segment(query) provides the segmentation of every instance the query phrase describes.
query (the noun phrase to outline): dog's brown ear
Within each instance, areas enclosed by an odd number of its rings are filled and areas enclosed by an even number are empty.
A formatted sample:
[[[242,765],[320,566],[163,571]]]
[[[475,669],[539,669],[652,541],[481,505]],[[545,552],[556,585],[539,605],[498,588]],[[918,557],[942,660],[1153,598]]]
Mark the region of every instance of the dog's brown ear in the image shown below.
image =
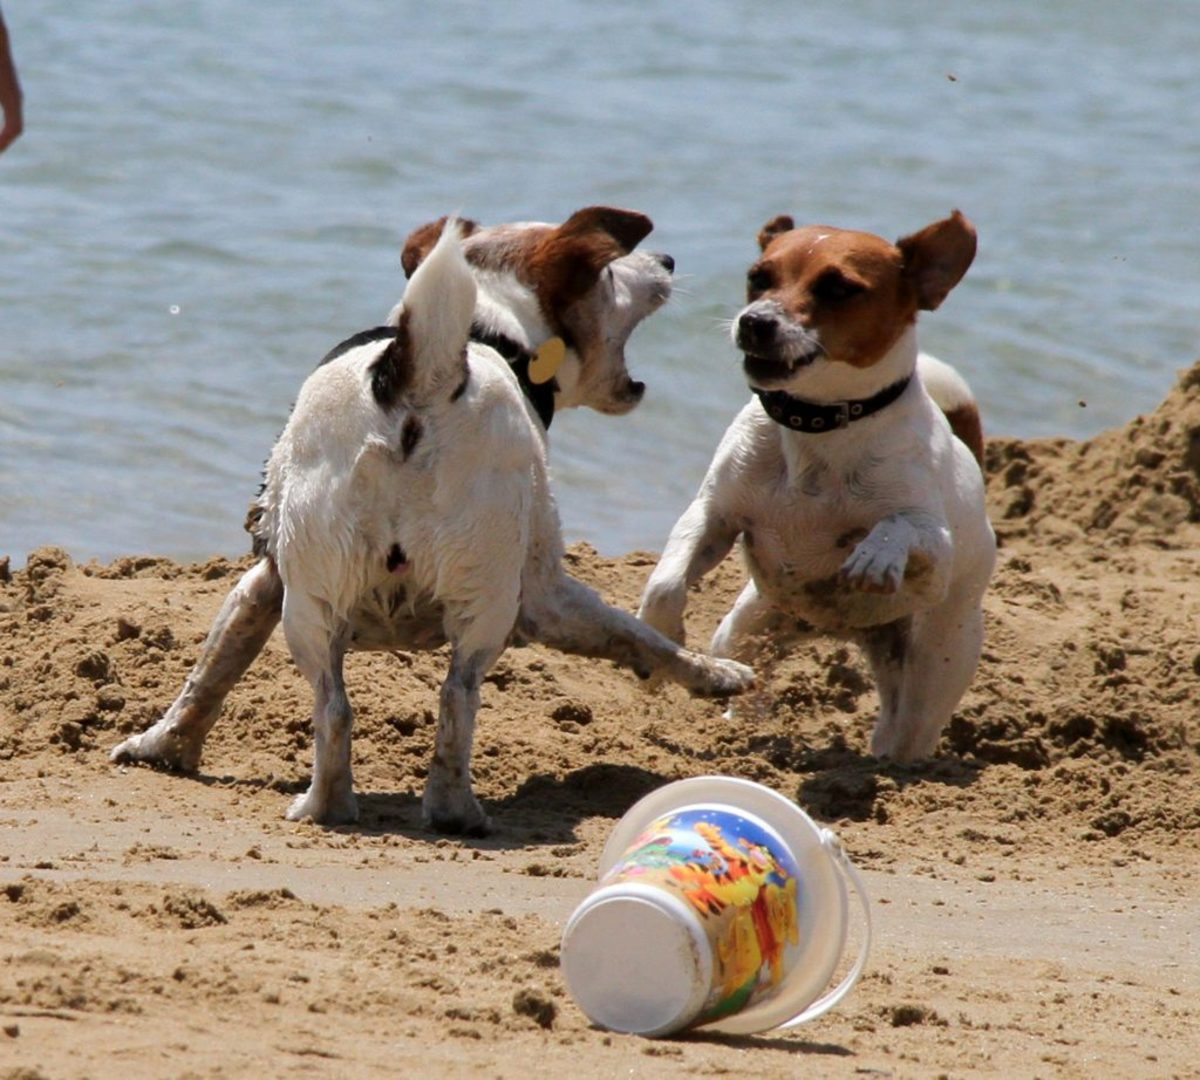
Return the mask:
[[[545,310],[549,313],[560,314],[592,288],[607,265],[630,252],[654,228],[649,218],[637,212],[596,205],[577,211],[561,225],[549,231],[535,246],[529,260],[529,271]]]
[[[956,208],[949,217],[933,223],[913,234],[896,241],[904,259],[905,273],[915,288],[919,309],[934,311],[963,277],[975,257],[977,245],[976,230],[969,220]]]
[[[640,212],[605,206],[592,206],[577,211],[560,226],[558,232],[562,235],[582,235],[593,232],[605,233],[621,247],[621,254],[629,254],[653,230],[653,224],[650,218]]]
[[[406,278],[410,278],[420,264],[436,244],[449,217],[444,216],[435,221],[421,226],[412,232],[407,239],[402,250],[401,261]],[[476,222],[459,217],[460,233],[463,237],[469,236],[479,228]]]
[[[788,215],[779,215],[769,221],[760,229],[757,239],[761,250],[765,249],[776,236],[794,229],[795,225],[793,218]]]

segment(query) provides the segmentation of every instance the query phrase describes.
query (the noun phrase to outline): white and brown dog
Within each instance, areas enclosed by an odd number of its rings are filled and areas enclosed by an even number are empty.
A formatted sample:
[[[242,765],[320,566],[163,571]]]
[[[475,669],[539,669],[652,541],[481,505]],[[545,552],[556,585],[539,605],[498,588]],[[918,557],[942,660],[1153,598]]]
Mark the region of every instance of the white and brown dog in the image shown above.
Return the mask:
[[[759,232],[761,256],[748,272],[748,303],[733,322],[734,343],[744,353],[744,370],[755,396],[728,428],[694,502],[680,518],[644,591],[640,617],[682,644],[688,587],[720,562],[740,535],[751,578],[712,638],[714,655],[747,657],[764,643],[779,647],[813,632],[844,636],[860,643],[875,674],[881,707],[871,741],[872,754],[905,762],[930,753],[976,671],[982,643],[982,599],[995,562],[995,539],[985,511],[980,416],[968,386],[952,368],[917,351],[917,312],[936,309],[970,266],[977,246],[974,228],[958,211],[893,244],[871,234],[821,226],[796,228],[790,217],[777,217]]]
[[[341,672],[347,650],[451,648],[450,670],[441,691],[435,751],[423,797],[423,818],[439,831],[481,834],[489,825],[471,786],[470,755],[481,680],[510,641],[538,641],[572,653],[612,660],[646,677],[663,674],[701,695],[740,693],[753,682],[748,667],[688,652],[565,574],[559,520],[546,475],[545,429],[557,405],[586,404],[612,414],[629,411],[645,389],[628,376],[622,348],[636,324],[667,300],[672,260],[632,250],[653,226],[643,214],[593,206],[557,226],[530,224],[484,229],[437,222],[411,236],[403,258],[412,278],[390,326],[356,335],[330,353],[306,382],[270,458],[251,524],[262,557],[228,596],[182,693],[156,725],[116,747],[111,758],[193,769],[225,695],[257,654],[281,616],[292,658],[314,688],[315,764],[310,788],[293,802],[286,816],[326,823],[350,822],[358,816],[350,765],[351,711]]]

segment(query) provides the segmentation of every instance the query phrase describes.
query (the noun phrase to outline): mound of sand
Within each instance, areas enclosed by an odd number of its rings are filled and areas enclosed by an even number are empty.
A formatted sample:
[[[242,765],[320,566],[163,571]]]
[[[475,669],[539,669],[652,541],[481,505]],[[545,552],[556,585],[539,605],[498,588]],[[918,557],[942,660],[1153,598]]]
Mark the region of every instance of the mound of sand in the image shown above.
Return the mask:
[[[830,640],[798,655],[760,660],[760,688],[732,711],[669,687],[648,694],[629,675],[536,648],[509,650],[486,681],[474,762],[477,788],[499,828],[486,842],[441,840],[419,830],[419,807],[445,656],[351,656],[347,680],[356,709],[354,764],[364,818],[356,829],[325,830],[280,820],[310,768],[309,695],[278,634],[228,701],[196,779],[108,765],[107,749],[157,718],[183,681],[219,603],[247,562],[216,559],[190,567],[144,556],[79,566],[61,549],[39,549],[18,572],[0,560],[0,971],[0,1076],[129,1074],[522,1075],[563,1065],[580,1076],[709,1074],[922,1075],[979,1071],[1010,1075],[1183,1075],[1195,1065],[1183,1033],[1199,1023],[1196,877],[1200,861],[1200,365],[1193,367],[1156,412],[1089,441],[991,439],[987,452],[990,511],[1001,542],[981,669],[933,759],[907,768],[880,764],[865,753],[877,697],[855,649]],[[869,879],[881,928],[869,976],[834,1014],[789,1036],[649,1042],[594,1031],[567,996],[556,967],[560,923],[586,891],[609,828],[638,796],[672,779],[714,772],[750,777],[782,791],[836,830]],[[582,544],[570,552],[571,570],[618,604],[632,609],[655,557],[603,559]],[[700,587],[688,612],[691,640],[705,641],[741,586],[742,568],[731,558]]]
[[[1200,368],[1200,364],[1186,372],[1157,412],[1085,442],[1057,439],[1026,442],[1010,439],[992,439],[987,448],[987,465],[993,497],[991,514],[1006,537],[1036,535],[1043,543],[1074,543],[1090,538],[1097,546],[1110,547],[1140,542],[1167,547],[1187,546],[1187,535],[1174,535],[1183,526],[1200,522]]]

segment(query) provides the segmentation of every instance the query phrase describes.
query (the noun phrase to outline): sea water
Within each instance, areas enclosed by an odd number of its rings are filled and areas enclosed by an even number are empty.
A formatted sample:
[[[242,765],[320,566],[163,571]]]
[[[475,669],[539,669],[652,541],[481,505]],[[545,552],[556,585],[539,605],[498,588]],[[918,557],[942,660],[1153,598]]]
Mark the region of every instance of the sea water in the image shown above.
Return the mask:
[[[980,230],[977,262],[940,310],[922,317],[923,346],[957,365],[976,389],[990,434],[1087,437],[1153,408],[1200,351],[1200,8],[1190,0],[1056,0],[1055,4],[868,0],[716,2],[542,0],[539,4],[388,2],[10,0],[4,6],[26,99],[26,134],[0,158],[0,551],[20,565],[31,548],[58,543],[80,560],[146,552],[186,559],[247,551],[243,514],[301,381],[333,343],[381,321],[404,288],[398,251],[411,228],[451,211],[485,222],[560,220],[584,204],[609,203],[646,211],[657,225],[645,246],[674,255],[679,276],[673,301],[637,331],[628,351],[630,372],[649,383],[645,403],[623,419],[575,411],[555,421],[550,454],[565,533],[611,554],[660,546],[694,491],[724,427],[748,396],[728,334],[761,223],[775,215],[901,236],[960,207]]]

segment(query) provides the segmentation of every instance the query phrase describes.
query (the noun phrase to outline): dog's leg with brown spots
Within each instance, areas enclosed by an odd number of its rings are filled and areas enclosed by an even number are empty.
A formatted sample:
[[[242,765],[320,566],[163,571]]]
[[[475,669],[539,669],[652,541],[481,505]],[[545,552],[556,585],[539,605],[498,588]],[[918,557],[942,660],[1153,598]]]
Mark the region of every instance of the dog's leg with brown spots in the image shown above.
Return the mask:
[[[743,692],[753,685],[754,675],[750,668],[733,660],[714,658],[686,649],[627,612],[609,606],[593,590],[563,573],[557,582],[523,597],[518,629],[521,635],[568,653],[610,660],[635,672],[642,679],[662,676],[687,688],[693,695],[722,697]]]
[[[141,762],[191,772],[198,767],[205,738],[215,723],[225,697],[261,651],[280,619],[283,599],[283,585],[273,560],[264,558],[242,576],[221,607],[195,665],[176,699],[159,721],[143,733],[131,737],[114,748],[109,758],[116,763]]]

